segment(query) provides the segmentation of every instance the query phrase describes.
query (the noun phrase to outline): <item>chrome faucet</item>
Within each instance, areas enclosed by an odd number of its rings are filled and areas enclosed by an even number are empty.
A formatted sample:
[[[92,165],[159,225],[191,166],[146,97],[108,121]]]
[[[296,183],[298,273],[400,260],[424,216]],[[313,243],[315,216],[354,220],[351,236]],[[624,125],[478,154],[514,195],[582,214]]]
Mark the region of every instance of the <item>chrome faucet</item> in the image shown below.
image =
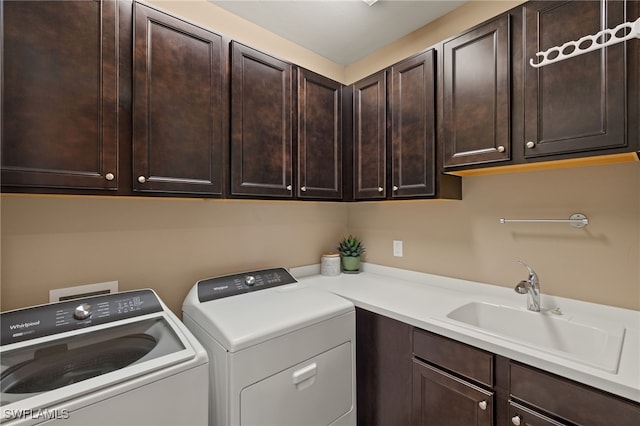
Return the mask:
[[[527,264],[521,261],[517,261],[528,269],[529,275],[528,279],[519,282],[515,287],[515,291],[520,294],[527,294],[527,309],[532,311],[539,312],[540,310],[540,288],[538,276],[534,270]]]

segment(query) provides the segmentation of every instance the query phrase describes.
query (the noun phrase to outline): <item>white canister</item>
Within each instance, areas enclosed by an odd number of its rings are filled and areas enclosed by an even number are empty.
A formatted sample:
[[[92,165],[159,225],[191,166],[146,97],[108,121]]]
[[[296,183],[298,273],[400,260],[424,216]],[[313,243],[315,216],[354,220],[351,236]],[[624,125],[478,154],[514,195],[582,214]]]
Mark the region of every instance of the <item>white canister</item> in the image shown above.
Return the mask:
[[[336,276],[340,275],[340,255],[337,253],[327,252],[329,253],[324,253],[321,257],[320,274],[326,276]]]

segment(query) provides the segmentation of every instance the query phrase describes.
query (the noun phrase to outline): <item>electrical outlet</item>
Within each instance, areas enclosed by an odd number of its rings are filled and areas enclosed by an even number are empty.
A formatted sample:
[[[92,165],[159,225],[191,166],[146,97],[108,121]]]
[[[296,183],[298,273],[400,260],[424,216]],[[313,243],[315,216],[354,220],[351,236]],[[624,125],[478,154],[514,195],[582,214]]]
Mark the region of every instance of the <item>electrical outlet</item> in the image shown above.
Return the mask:
[[[401,240],[394,240],[393,243],[393,255],[396,257],[402,257],[403,255],[403,241]]]

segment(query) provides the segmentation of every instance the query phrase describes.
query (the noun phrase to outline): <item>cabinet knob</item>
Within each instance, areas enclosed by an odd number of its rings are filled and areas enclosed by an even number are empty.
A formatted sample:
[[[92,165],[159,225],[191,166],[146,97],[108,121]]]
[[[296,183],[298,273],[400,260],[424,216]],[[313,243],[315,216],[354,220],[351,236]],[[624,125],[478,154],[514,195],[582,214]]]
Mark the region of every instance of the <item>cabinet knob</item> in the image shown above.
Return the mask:
[[[115,177],[113,173],[108,173],[105,175],[105,179],[108,181],[110,181],[114,180]]]
[[[398,191],[399,187],[398,189],[398,186],[394,185],[392,189],[393,189],[394,192]]]
[[[146,182],[146,178],[143,176],[139,176],[137,180],[138,180],[138,182],[142,184]]]
[[[486,400],[483,400],[478,403],[479,408],[482,410],[486,410],[487,408],[487,404]]]
[[[530,149],[535,147],[535,143],[533,141],[529,141],[526,143],[526,147]]]
[[[302,192],[306,192],[307,190],[306,186],[302,186],[301,189]]]
[[[515,415],[517,416],[512,417],[511,422],[516,426],[520,426],[521,424],[521,420],[519,415]]]
[[[292,185],[287,185],[286,188],[289,192],[290,191],[292,190]]]
[[[385,190],[381,187],[378,187],[378,192],[381,193]]]
[[[500,153],[506,152],[505,151],[505,147],[501,145],[497,147],[497,151]]]

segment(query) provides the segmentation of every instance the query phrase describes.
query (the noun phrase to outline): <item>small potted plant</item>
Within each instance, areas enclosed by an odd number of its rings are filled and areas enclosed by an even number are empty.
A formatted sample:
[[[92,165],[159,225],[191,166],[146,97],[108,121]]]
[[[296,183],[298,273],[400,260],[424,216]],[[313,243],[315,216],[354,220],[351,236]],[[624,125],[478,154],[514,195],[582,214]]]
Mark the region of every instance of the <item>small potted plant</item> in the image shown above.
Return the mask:
[[[365,251],[365,249],[360,240],[350,235],[341,240],[337,249],[341,256],[341,261],[344,274],[345,273],[358,274],[360,267],[360,258]]]

